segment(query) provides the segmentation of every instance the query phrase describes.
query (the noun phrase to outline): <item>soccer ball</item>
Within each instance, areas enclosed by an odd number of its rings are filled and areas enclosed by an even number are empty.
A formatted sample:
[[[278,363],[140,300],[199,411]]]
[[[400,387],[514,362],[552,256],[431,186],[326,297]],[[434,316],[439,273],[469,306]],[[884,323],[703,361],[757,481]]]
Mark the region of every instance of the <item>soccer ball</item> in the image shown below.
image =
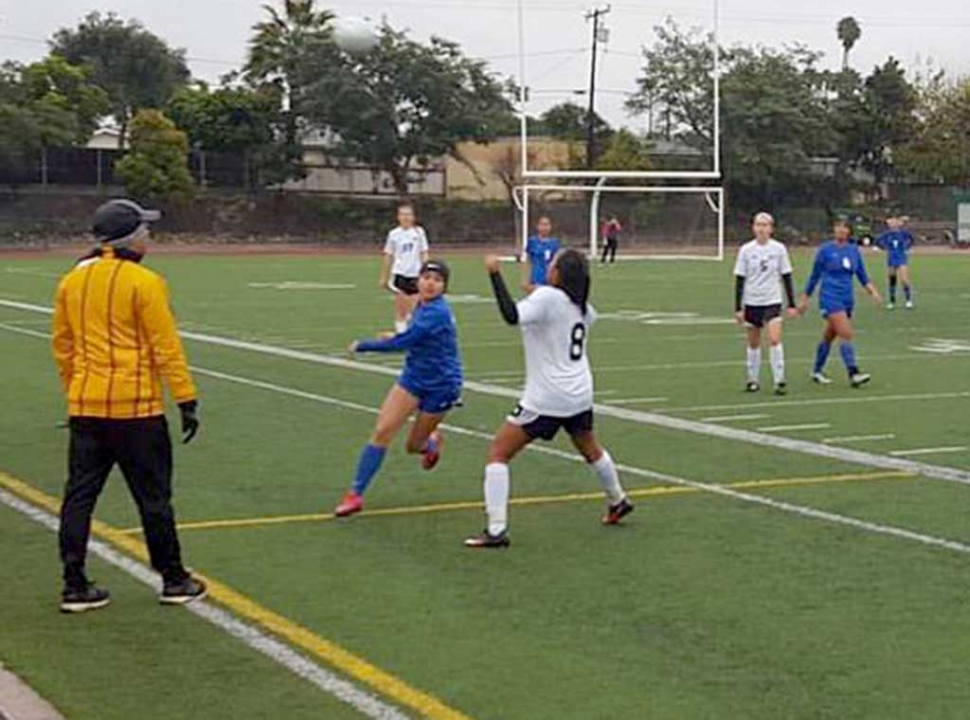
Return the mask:
[[[379,40],[378,30],[374,23],[367,18],[353,17],[339,18],[335,23],[333,33],[334,39],[339,48],[350,55],[358,56],[366,54],[375,48]]]

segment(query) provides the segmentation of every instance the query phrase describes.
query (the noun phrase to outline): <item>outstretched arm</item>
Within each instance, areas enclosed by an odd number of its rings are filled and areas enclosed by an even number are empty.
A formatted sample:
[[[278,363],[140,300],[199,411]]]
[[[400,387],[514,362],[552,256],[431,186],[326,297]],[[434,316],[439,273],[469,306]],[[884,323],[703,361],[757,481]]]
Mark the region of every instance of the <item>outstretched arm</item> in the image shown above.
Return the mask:
[[[485,263],[500,312],[504,320],[510,325],[516,325],[520,321],[515,301],[510,294],[500,271],[500,259],[494,256],[486,257]]]
[[[427,335],[431,328],[431,324],[417,317],[405,332],[383,339],[356,341],[350,347],[351,352],[366,352],[383,353],[404,352],[409,350],[417,344]]]

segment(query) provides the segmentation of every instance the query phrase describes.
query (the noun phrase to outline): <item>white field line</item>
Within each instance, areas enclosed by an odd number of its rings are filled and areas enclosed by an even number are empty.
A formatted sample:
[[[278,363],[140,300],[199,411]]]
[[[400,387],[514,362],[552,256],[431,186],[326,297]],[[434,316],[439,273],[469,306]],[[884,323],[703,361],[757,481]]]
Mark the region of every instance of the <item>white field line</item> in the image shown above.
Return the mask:
[[[12,274],[16,274],[39,277],[58,279],[63,275],[33,268],[25,268],[6,266],[3,271]]]
[[[662,414],[639,411],[613,405],[596,404],[594,408],[599,415],[662,428],[729,440],[838,460],[888,470],[897,470],[930,478],[970,485],[970,471],[866,452],[725,426],[701,422]],[[346,369],[362,371],[396,377],[399,373],[391,368],[381,367],[353,360],[217,336],[185,332],[183,337],[205,344]],[[520,394],[517,390],[474,381],[465,381],[465,391],[517,401]],[[30,311],[51,314],[52,310],[46,307],[0,300],[0,306],[13,307]]]
[[[665,408],[665,412],[710,412],[751,409],[824,405],[857,404],[888,402],[926,401],[970,398],[970,391],[956,391],[952,392],[886,395],[867,395],[859,397],[848,397],[824,398],[801,400],[783,400],[754,403],[692,406]]]
[[[868,521],[739,491],[714,484],[691,480],[630,465],[618,464],[617,468],[622,473],[680,486],[693,488],[700,491],[829,523],[852,527],[866,532],[884,535],[963,553],[970,553],[970,545],[944,538],[922,534],[903,528],[875,523]],[[197,374],[233,383],[266,390],[272,392],[375,415],[380,411],[376,408],[275,384],[201,368],[192,368]],[[528,450],[579,463],[586,462],[576,454],[543,445],[530,445]],[[493,439],[491,434],[448,424],[441,426],[452,433],[489,440]]]
[[[815,423],[813,424],[804,424],[782,425],[762,427],[758,428],[758,432],[776,432],[799,431],[812,430],[827,429],[831,427],[831,424],[827,423]]]
[[[746,415],[714,416],[714,417],[701,418],[701,422],[709,423],[726,422],[759,420],[771,417],[771,414],[748,414]]]
[[[864,435],[843,437],[825,438],[821,442],[828,444],[853,443],[856,442],[877,441],[895,439],[896,435],[891,433],[886,434]]]
[[[407,720],[408,716],[293,650],[283,643],[240,620],[231,613],[204,600],[184,606],[189,611],[232,636],[335,698],[348,704],[365,716],[381,720]],[[120,553],[101,541],[91,539],[89,543],[89,551],[104,561],[158,592],[159,582],[157,575],[146,566]],[[0,488],[0,504],[16,511],[53,532],[58,532],[59,524],[58,518]]]
[[[947,447],[926,448],[891,451],[889,454],[895,457],[902,457],[924,455],[950,453],[959,453],[968,450],[968,446],[951,446]]]

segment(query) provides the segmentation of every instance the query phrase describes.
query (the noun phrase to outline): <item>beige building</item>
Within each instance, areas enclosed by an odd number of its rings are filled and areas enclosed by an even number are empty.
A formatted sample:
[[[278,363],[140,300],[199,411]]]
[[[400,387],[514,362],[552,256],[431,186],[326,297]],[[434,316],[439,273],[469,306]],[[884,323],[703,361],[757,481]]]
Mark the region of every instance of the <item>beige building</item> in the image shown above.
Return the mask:
[[[490,144],[463,143],[459,146],[457,155],[462,159],[448,158],[446,162],[447,198],[476,201],[508,201],[510,196],[510,188],[522,184],[521,171],[521,145],[519,137],[501,138]],[[568,169],[575,150],[569,142],[550,139],[530,139],[529,160],[530,167],[541,167],[545,169]]]

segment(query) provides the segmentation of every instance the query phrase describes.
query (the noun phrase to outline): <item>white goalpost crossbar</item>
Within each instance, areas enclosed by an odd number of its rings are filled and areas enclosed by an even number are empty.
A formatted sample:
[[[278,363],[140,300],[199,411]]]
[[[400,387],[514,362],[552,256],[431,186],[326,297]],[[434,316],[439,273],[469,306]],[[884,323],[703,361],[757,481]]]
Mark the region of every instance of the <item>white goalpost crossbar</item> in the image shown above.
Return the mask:
[[[722,262],[725,256],[725,192],[723,187],[693,186],[611,186],[604,184],[611,178],[600,176],[600,182],[594,186],[573,185],[531,184],[520,186],[517,190],[521,197],[520,209],[522,216],[519,256],[523,254],[531,233],[530,214],[530,195],[534,192],[584,193],[590,195],[589,253],[592,258],[598,254],[600,236],[599,209],[602,193],[653,194],[679,195],[692,194],[702,195],[709,210],[716,215],[716,255],[680,254],[663,254],[647,255],[625,254],[621,257],[625,260],[700,260]]]

